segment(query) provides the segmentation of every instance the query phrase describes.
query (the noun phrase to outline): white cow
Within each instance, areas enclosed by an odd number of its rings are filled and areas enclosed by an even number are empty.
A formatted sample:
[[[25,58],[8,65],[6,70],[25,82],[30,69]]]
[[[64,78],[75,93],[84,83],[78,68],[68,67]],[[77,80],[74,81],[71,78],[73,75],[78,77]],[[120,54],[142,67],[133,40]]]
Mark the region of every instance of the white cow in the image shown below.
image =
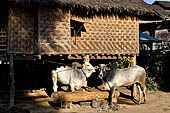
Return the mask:
[[[95,68],[87,61],[83,61],[85,62],[81,65],[78,63],[73,63],[71,67],[67,66],[66,67],[60,66],[62,67],[55,69],[57,70],[52,70],[52,74],[51,72],[53,83],[53,88],[54,92],[57,92],[57,87],[58,89],[57,82],[59,82],[65,85],[69,85],[71,89],[72,92],[76,91],[74,90],[79,90],[86,82],[86,78],[90,77],[93,72],[95,72]]]

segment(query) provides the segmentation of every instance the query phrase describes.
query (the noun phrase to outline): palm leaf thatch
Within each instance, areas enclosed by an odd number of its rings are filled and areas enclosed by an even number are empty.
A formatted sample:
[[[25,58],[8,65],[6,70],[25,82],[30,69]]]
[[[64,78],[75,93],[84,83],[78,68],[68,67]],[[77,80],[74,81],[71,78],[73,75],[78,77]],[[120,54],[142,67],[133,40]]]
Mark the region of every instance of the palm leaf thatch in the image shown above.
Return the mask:
[[[24,6],[22,5],[27,5],[36,4],[42,6],[52,6],[59,7],[65,9],[69,9],[74,12],[76,12],[82,10],[89,14],[110,14],[123,14],[137,16],[150,15],[154,15],[154,13],[152,9],[151,10],[150,5],[146,4],[143,0],[10,0],[8,1],[15,3],[13,4],[18,4]]]

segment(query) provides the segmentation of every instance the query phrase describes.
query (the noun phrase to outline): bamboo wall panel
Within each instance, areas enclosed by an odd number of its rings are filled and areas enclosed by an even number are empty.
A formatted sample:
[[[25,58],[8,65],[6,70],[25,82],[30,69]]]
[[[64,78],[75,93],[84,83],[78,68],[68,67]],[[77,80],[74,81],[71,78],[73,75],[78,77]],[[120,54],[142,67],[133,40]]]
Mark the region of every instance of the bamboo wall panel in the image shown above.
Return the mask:
[[[114,16],[110,17],[95,17],[91,19],[74,17],[75,16],[70,16],[68,12],[63,12],[59,9],[40,9],[39,12],[40,16],[39,17],[39,29],[40,27],[39,36],[40,42],[41,54],[138,54],[139,52],[139,24],[137,19],[133,19],[129,17],[122,19],[119,18]],[[71,36],[70,23],[70,19],[81,21],[85,22],[84,25],[86,32],[81,32],[81,37],[78,37],[76,45],[73,40],[71,40],[75,38]]]
[[[70,20],[69,13],[65,13],[61,11],[63,10],[58,9],[42,8],[40,9],[39,10],[39,34],[40,52],[42,54],[69,54],[70,52],[71,46],[70,29]]]
[[[8,53],[13,53],[30,54],[34,54],[37,50],[37,41],[34,36],[34,17],[32,12],[26,9],[17,8],[13,8],[9,10],[9,15],[8,30],[8,34],[9,38],[8,43]]]
[[[64,12],[60,9],[54,8],[39,8],[37,17],[38,21],[38,39],[34,37],[35,33],[35,17],[34,13],[30,11],[25,9],[14,8],[9,10],[9,26],[8,24],[9,32],[9,37],[8,52],[28,54],[33,54],[37,53],[42,54],[139,54],[139,24],[137,19],[133,19],[129,17],[121,18],[113,16],[103,17],[83,18],[71,16],[69,12]],[[81,21],[85,22],[84,25],[86,32],[81,32],[81,37],[78,37],[76,44],[73,42],[74,37],[71,37],[71,28],[70,19]]]
[[[82,32],[82,36],[78,38],[77,44],[76,46],[73,42],[72,45],[72,54],[80,54],[82,53],[93,54],[135,54],[139,53],[139,28],[138,20],[129,18],[122,19],[114,17],[103,17],[105,18],[99,17],[95,17],[92,19],[85,19],[79,18],[72,16],[72,19],[84,21],[89,23],[85,23],[85,27],[87,32]]]

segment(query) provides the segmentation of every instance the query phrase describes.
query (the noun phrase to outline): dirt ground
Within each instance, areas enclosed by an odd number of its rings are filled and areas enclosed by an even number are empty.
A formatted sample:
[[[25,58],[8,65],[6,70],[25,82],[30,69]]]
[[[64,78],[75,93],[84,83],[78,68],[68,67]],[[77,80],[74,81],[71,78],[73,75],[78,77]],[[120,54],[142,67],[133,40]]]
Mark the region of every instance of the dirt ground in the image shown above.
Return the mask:
[[[83,107],[76,104],[72,106],[74,107],[70,109],[59,109],[56,107],[52,107],[51,100],[44,91],[36,91],[38,92],[30,93],[17,93],[16,95],[15,102],[15,106],[20,107],[18,108],[28,109],[32,112],[30,113],[104,113],[107,111],[101,110],[101,108],[92,108],[89,106],[83,106]],[[147,103],[145,104],[138,105],[134,104],[131,100],[123,97],[119,97],[118,102],[119,110],[115,111],[109,111],[112,113],[136,113],[170,113],[170,93],[166,92],[158,91],[147,91]],[[9,96],[8,94],[1,92],[0,95],[0,107],[3,108],[7,107]]]

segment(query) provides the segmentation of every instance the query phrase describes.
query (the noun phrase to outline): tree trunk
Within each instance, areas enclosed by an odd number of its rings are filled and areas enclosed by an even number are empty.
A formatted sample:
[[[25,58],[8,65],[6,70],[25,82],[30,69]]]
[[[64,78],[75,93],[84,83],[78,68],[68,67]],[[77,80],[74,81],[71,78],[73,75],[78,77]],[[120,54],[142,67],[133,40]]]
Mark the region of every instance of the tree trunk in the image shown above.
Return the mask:
[[[10,54],[10,64],[9,69],[10,73],[9,74],[11,79],[10,84],[10,94],[9,107],[10,108],[14,105],[15,93],[15,87],[14,74],[13,60],[13,56],[14,55]]]

